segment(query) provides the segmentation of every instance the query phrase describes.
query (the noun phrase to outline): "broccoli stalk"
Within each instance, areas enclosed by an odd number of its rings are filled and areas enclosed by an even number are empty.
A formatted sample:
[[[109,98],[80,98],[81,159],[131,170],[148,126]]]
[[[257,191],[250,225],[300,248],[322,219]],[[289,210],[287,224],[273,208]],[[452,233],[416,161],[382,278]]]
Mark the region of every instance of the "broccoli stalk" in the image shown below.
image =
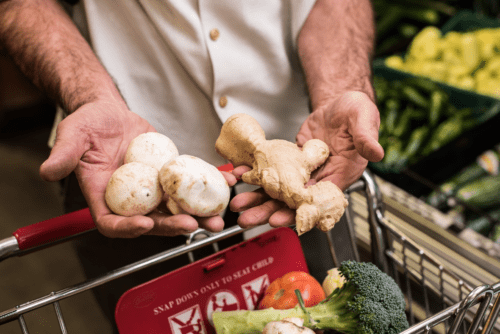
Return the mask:
[[[346,279],[343,286],[334,290],[327,298],[315,306],[306,308],[298,305],[294,308],[285,310],[268,309],[253,311],[243,311],[217,312],[213,313],[213,321],[217,334],[238,334],[261,333],[265,325],[269,322],[291,317],[304,318],[304,326],[313,329],[331,329],[348,334],[352,333],[365,334],[397,334],[409,327],[405,313],[405,301],[401,290],[392,278],[370,263],[362,263],[354,261],[344,261],[339,268],[339,273]]]

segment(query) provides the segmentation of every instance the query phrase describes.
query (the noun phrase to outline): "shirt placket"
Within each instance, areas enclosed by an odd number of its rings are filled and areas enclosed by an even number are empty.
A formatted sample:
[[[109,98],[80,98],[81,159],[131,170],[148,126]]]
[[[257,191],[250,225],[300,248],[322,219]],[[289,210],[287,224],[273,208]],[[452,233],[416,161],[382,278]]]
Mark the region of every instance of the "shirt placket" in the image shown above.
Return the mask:
[[[228,64],[231,56],[231,46],[228,37],[230,33],[225,27],[223,20],[224,15],[215,15],[220,9],[229,4],[222,4],[221,1],[209,1],[199,0],[199,6],[201,23],[203,28],[210,61],[212,65],[213,75],[214,83],[213,81],[212,103],[217,114],[223,121],[229,117],[233,112],[231,106],[231,102],[232,96],[228,93],[228,88],[234,79],[229,74]]]

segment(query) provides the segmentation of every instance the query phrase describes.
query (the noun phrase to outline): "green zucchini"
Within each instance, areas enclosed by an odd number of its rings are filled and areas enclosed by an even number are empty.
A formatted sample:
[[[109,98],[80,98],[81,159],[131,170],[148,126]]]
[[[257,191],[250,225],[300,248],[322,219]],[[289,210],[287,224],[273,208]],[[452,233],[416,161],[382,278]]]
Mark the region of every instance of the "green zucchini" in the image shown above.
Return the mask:
[[[392,134],[394,132],[399,114],[400,104],[398,100],[392,98],[387,100],[385,104],[386,108],[385,109],[385,129],[388,134]]]
[[[490,233],[494,225],[495,220],[500,222],[500,208],[495,210],[488,211],[485,213],[489,216],[484,215],[467,221],[466,226],[472,229],[477,232],[486,236]]]
[[[439,186],[439,191],[435,191],[430,194],[427,199],[427,202],[436,207],[446,200],[446,197],[455,194],[458,189],[468,183],[487,175],[496,175],[499,173],[500,159],[499,153],[495,150],[488,150],[480,155],[474,162],[463,169],[444,183]]]
[[[398,121],[398,122],[393,132],[394,136],[398,137],[399,138],[403,136],[410,128],[411,122],[410,124],[411,119],[414,109],[407,107],[403,112],[401,116]]]
[[[378,39],[387,34],[396,24],[402,18],[402,14],[403,10],[398,6],[390,6],[391,8],[386,11],[377,21],[376,30],[376,35]]]
[[[431,94],[432,92],[440,89],[438,85],[434,82],[429,79],[422,77],[412,77],[407,79],[407,83],[412,86],[426,93],[427,94]]]
[[[399,139],[395,138],[391,138],[383,160],[383,164],[389,165],[398,164],[401,160],[403,156],[403,144]]]
[[[447,97],[448,97],[445,93],[439,90],[438,90],[431,92],[431,98],[430,96],[431,101],[429,111],[429,123],[431,127],[435,127],[438,123],[441,117],[443,107],[447,101]]]
[[[435,25],[439,22],[440,18],[439,14],[436,10],[432,9],[407,8],[403,11],[402,15],[407,18],[409,18],[423,23],[427,25]]]
[[[500,205],[500,175],[495,176],[485,176],[467,184],[458,189],[455,197],[459,200],[469,205],[479,208],[490,208],[496,205]]]
[[[457,137],[462,133],[462,119],[459,117],[452,117],[439,124],[432,136],[430,140],[424,149],[422,153],[423,155],[427,155],[441,147]]]
[[[403,96],[413,103],[417,106],[425,109],[429,108],[429,99],[424,96],[416,89],[413,87],[409,85],[404,85],[401,92]]]
[[[423,126],[414,130],[411,134],[404,152],[405,157],[409,159],[410,159],[418,153],[426,139],[430,131],[429,127],[425,126]]]

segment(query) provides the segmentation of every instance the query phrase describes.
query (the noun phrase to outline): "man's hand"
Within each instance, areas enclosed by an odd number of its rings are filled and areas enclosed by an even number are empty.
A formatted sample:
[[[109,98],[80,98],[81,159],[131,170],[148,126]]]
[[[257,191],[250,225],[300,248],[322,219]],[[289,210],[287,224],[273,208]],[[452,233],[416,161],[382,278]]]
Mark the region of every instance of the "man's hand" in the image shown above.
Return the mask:
[[[380,123],[378,108],[366,94],[359,92],[347,92],[329,101],[317,109],[309,116],[297,135],[297,143],[300,147],[308,140],[315,138],[320,139],[329,145],[330,151],[330,156],[325,164],[312,174],[311,180],[315,181],[330,180],[344,191],[361,176],[367,165],[368,161],[376,162],[382,160],[384,153],[382,146],[378,142],[378,134]]]
[[[98,229],[104,236],[128,238],[146,234],[164,235],[171,236],[192,232],[200,226],[213,232],[222,230],[224,223],[220,216],[200,219],[196,219],[188,215],[170,215],[157,210],[147,216],[122,217],[112,214],[106,205],[104,195],[107,183],[113,172],[122,165],[124,156],[130,141],[141,133],[156,131],[147,121],[128,110],[125,104],[114,101],[99,101],[86,104],[81,107],[62,121],[57,128],[57,136],[55,144],[48,159],[41,165],[40,172],[43,179],[49,181],[54,181],[62,179],[74,171]],[[232,185],[237,181],[230,173],[224,173],[229,184]]]
[[[383,158],[384,152],[378,141],[378,132],[380,120],[377,107],[366,94],[359,92],[347,92],[331,100],[320,106],[310,115],[302,126],[297,136],[297,145],[302,146],[310,139],[320,139],[329,145],[330,155],[325,164],[313,173],[308,184],[312,184],[322,181],[331,181],[344,190],[361,176],[367,165],[368,161],[379,161]],[[267,196],[263,190],[259,188],[256,192],[240,194],[233,199],[230,205],[231,210],[238,212],[246,211],[240,215],[238,223],[244,227],[248,227],[268,223],[274,227],[284,226],[293,224],[295,217],[295,212],[282,203]],[[243,166],[236,168],[233,173],[238,178],[251,168]]]

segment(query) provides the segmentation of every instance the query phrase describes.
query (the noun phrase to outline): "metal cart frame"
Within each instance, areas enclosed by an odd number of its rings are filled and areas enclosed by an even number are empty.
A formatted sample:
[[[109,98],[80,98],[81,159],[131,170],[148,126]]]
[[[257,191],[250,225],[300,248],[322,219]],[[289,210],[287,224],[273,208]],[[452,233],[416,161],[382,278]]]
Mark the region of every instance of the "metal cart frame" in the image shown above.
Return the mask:
[[[363,193],[366,197],[368,212],[368,226],[370,233],[368,249],[372,262],[394,278],[404,293],[407,300],[409,321],[412,326],[400,334],[429,333],[500,333],[497,321],[500,311],[500,283],[472,288],[452,272],[448,270],[435,258],[406,236],[384,216],[382,197],[374,179],[369,172],[365,171],[361,178],[346,191],[347,198],[354,193]],[[41,307],[53,304],[62,334],[66,334],[67,330],[62,314],[59,301],[148,267],[187,253],[194,262],[192,251],[211,245],[218,251],[217,242],[243,232],[238,225],[215,234],[199,229],[187,236],[186,244],[166,251],[112,271],[104,275],[58,291],[53,292],[43,297],[22,304],[0,313],[0,325],[17,320],[20,325],[22,333],[29,333],[23,315]],[[78,228],[62,234],[58,233],[57,242],[53,242],[52,238],[41,238],[44,245],[31,243],[30,240],[39,239],[44,233],[44,222],[38,223],[35,233],[31,229],[27,236],[17,230],[13,236],[0,241],[0,261],[10,257],[16,256],[72,238],[85,230],[94,229],[93,223],[87,209],[84,209],[78,219]],[[354,214],[350,204],[346,213],[352,244],[356,245],[353,217]],[[327,234],[334,263],[337,263],[331,235]],[[71,214],[63,216],[64,223],[71,224],[73,220]],[[440,305],[441,311],[434,311],[436,304]],[[206,235],[201,239],[195,238],[199,235]],[[360,255],[355,251],[355,255],[359,261]]]

